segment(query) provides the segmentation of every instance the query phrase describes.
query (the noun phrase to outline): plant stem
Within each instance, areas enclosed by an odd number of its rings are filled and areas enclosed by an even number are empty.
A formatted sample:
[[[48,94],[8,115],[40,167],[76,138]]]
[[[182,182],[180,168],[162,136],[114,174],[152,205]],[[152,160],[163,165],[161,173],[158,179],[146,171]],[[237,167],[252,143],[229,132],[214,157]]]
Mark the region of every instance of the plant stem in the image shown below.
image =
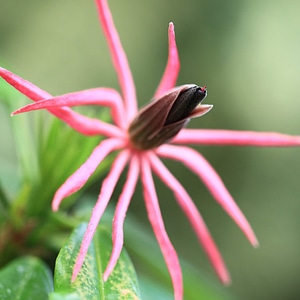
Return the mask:
[[[0,202],[5,210],[6,209],[9,207],[9,201],[5,193],[4,192],[3,188],[2,187],[0,182]]]

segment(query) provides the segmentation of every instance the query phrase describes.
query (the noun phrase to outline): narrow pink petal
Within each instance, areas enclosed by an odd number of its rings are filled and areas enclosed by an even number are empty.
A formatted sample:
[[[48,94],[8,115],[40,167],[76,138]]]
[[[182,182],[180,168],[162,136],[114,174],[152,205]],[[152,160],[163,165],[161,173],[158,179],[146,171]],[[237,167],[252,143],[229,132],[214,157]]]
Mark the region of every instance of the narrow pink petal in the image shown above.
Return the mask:
[[[180,64],[178,52],[176,44],[174,27],[173,22],[169,23],[168,34],[168,41],[169,45],[168,58],[167,64],[162,78],[155,94],[155,98],[159,97],[163,94],[168,90],[173,88],[176,84],[176,83],[180,68]]]
[[[60,204],[63,199],[69,196],[79,190],[87,181],[93,173],[104,158],[110,153],[115,150],[119,149],[124,146],[124,141],[117,139],[107,139],[100,143],[93,151],[89,157],[64,183],[57,191],[54,196],[52,204],[52,208],[54,211],[58,210]]]
[[[120,96],[118,92],[112,89],[106,88],[95,88],[93,89],[85,90],[66,94],[55,97],[53,97],[30,104],[23,107],[13,112],[12,115],[41,109],[45,109],[60,107],[68,107],[84,105],[101,105],[110,107],[112,110],[112,115],[114,123],[120,127],[125,127],[124,111],[124,107]]]
[[[137,156],[133,156],[131,160],[127,177],[122,193],[119,199],[113,221],[112,236],[112,243],[113,243],[111,256],[103,276],[103,280],[106,281],[112,272],[119,258],[123,245],[123,226],[125,218],[126,213],[136,185],[138,179],[139,171],[139,162]]]
[[[191,170],[200,177],[211,193],[216,200],[236,223],[240,228],[253,246],[258,246],[258,242],[256,237],[250,225],[243,214],[238,207],[219,176],[216,172],[204,157],[193,149],[187,147],[164,145],[157,149],[157,154],[163,157],[169,158],[180,161],[184,164]]]
[[[128,119],[129,122],[137,112],[137,102],[135,88],[133,79],[127,59],[126,55],[123,48],[118,34],[114,24],[113,19],[106,0],[95,0],[101,24],[109,47],[113,62],[115,68],[117,73],[120,85],[125,103]]]
[[[26,96],[34,101],[38,101],[42,99],[51,97],[51,95],[45,91],[35,86],[35,85],[28,81],[5,69],[0,67],[0,76],[12,86],[20,92]]]
[[[206,145],[223,145],[246,146],[276,147],[299,146],[300,144],[300,136],[295,136],[273,132],[264,132],[246,131],[224,130],[202,129],[184,129],[171,141],[175,143],[185,144],[188,143]]]
[[[141,178],[142,180],[144,196],[145,202],[149,220],[151,224],[155,235],[157,239],[166,263],[168,269],[170,274],[173,286],[174,292],[174,296],[175,300],[183,300],[183,286],[181,269],[177,255],[175,250],[166,232],[160,210],[155,188],[148,159],[145,157],[141,158],[142,166]]]
[[[80,114],[73,111],[67,107],[51,109],[48,110],[58,118],[65,122],[71,127],[77,131],[85,135],[97,135],[102,134],[108,136],[121,136],[121,131],[113,125],[107,124],[99,120],[86,117]],[[23,94],[29,98],[34,101],[38,101],[53,97],[48,93],[37,87],[31,83],[7,70],[3,68],[0,68],[0,76],[16,89]]]
[[[161,179],[173,192],[180,206],[187,216],[192,226],[210,261],[222,283],[229,284],[231,280],[228,271],[220,253],[217,248],[203,219],[196,206],[186,191],[178,181],[164,165],[157,157],[155,154],[148,154],[150,159],[151,165],[154,171]]]
[[[83,239],[76,261],[73,271],[72,278],[72,282],[75,280],[82,266],[86,254],[100,220],[105,210],[113,192],[116,184],[129,158],[129,151],[122,151],[116,159],[113,164],[111,168],[110,172],[102,184],[101,191],[97,201],[93,209],[91,217],[85,233]]]
[[[120,137],[120,138],[124,136],[124,132],[119,128],[111,124],[109,124],[94,118],[90,118],[80,114],[66,107],[62,108],[55,108],[48,110],[58,118],[63,121],[76,131],[84,135],[90,136],[99,135],[103,135],[109,137]]]

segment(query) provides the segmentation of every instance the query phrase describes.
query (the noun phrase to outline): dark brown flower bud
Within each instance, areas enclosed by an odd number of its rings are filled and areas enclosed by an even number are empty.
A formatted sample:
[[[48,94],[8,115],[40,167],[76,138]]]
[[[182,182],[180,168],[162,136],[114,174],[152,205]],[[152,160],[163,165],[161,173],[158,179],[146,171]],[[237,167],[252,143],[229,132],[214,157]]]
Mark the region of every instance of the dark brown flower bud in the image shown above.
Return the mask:
[[[201,87],[194,85],[184,85],[175,88],[169,91],[164,95],[158,99],[154,99],[151,103],[147,105],[139,111],[135,118],[130,125],[128,130],[131,142],[137,149],[144,150],[151,149],[156,147],[171,140],[182,128],[186,126],[191,118],[202,116],[212,109],[212,105],[201,105],[201,101],[205,98],[207,94],[206,87]]]
[[[206,87],[193,86],[181,92],[172,106],[169,112],[166,120],[164,125],[167,125],[183,119],[189,116],[189,115],[202,101],[206,97],[207,93]]]

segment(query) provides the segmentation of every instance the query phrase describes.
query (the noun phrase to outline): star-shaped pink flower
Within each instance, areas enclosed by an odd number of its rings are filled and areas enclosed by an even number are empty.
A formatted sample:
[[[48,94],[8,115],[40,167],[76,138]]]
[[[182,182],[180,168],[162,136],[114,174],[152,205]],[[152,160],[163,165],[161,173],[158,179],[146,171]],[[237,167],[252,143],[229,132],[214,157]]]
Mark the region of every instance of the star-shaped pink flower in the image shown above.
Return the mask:
[[[202,115],[210,110],[211,106],[199,104],[206,95],[206,88],[193,85],[186,85],[174,88],[180,67],[175,39],[174,26],[170,22],[168,31],[169,51],[166,68],[152,102],[138,113],[135,88],[131,72],[106,0],[96,0],[100,21],[105,34],[121,88],[121,95],[111,88],[95,88],[54,97],[32,84],[7,70],[0,68],[0,76],[22,93],[35,102],[15,111],[14,114],[41,109],[46,109],[75,130],[87,136],[102,135],[107,137],[93,151],[86,161],[56,192],[52,205],[54,211],[58,210],[61,201],[81,188],[86,182],[104,158],[113,151],[119,152],[108,175],[102,184],[100,195],[94,207],[74,268],[72,279],[74,281],[80,270],[92,239],[101,217],[110,199],[120,175],[128,163],[129,165],[127,178],[117,205],[113,222],[112,237],[113,246],[111,256],[104,274],[104,281],[109,277],[119,257],[123,244],[123,225],[126,213],[139,176],[142,182],[145,202],[149,220],[159,244],[172,280],[175,300],[183,299],[182,273],[177,255],[165,230],[163,221],[152,176],[152,171],[171,189],[178,203],[186,215],[220,280],[224,283],[230,283],[230,277],[222,258],[197,208],[187,192],[159,158],[166,158],[180,161],[203,181],[214,198],[237,224],[253,246],[257,246],[258,242],[249,224],[214,169],[202,155],[184,144],[209,145],[269,146],[300,146],[300,137],[274,133],[224,130],[182,129],[191,118]],[[74,111],[70,107],[80,105],[102,105],[110,108],[114,125],[99,120],[86,117]],[[196,100],[202,98],[190,109],[186,107],[197,92]]]

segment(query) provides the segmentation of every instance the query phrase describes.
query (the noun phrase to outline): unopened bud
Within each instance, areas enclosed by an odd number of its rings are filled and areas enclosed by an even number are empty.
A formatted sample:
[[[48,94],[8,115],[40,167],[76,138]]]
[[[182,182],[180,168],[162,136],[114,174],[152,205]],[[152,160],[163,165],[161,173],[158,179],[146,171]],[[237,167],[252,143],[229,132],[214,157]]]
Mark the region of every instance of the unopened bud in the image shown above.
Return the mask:
[[[206,87],[201,87],[194,85],[185,85],[174,88],[158,99],[155,99],[149,104],[140,110],[135,118],[130,125],[128,130],[131,142],[136,149],[145,150],[154,148],[172,139],[180,130],[186,126],[191,118],[202,116],[212,109],[212,105],[200,105],[202,100],[206,97],[207,94]]]
[[[189,115],[205,98],[207,94],[207,92],[206,87],[193,86],[181,92],[174,103],[169,112],[167,118],[165,122],[165,125],[176,122],[189,116]]]

